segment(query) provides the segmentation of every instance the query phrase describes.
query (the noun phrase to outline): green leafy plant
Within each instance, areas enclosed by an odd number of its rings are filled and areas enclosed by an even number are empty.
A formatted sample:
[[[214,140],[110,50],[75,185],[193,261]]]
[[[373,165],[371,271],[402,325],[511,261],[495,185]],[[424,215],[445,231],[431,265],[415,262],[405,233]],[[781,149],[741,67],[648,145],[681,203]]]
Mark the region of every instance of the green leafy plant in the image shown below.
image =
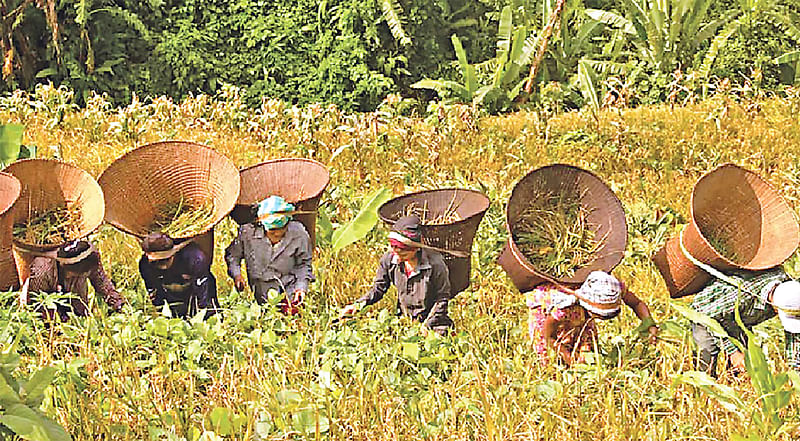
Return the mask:
[[[742,399],[731,387],[720,384],[704,372],[687,372],[677,376],[674,382],[692,385],[718,400],[727,409],[742,417],[749,415],[749,427],[746,433],[733,435],[732,439],[738,441],[773,439],[783,431],[786,421],[780,411],[789,405],[793,396],[800,395],[800,376],[795,372],[772,373],[763,350],[758,343],[755,334],[742,322],[737,299],[735,314],[737,323],[747,336],[747,346],[734,339],[730,339],[738,349],[744,353],[746,370],[756,394],[755,403],[751,404]],[[672,301],[672,306],[686,318],[707,327],[712,334],[720,338],[729,338],[728,334],[715,320],[680,303]]]
[[[45,367],[37,370],[27,377],[20,377],[14,373],[20,363],[20,357],[17,351],[18,339],[11,344],[5,343],[0,351],[0,412],[0,432],[13,433],[25,440],[38,441],[67,441],[73,439],[66,431],[54,421],[42,413],[39,409],[45,397],[45,390],[53,381],[56,371],[55,367]],[[8,336],[9,327],[6,327],[5,337]]]
[[[521,76],[522,70],[531,60],[532,54],[536,51],[535,38],[529,36],[528,27],[524,25],[514,28],[512,21],[512,12],[510,7],[506,5],[501,12],[497,35],[497,51],[494,58],[481,64],[491,66],[492,73],[487,84],[480,84],[476,74],[476,66],[468,63],[466,54],[457,35],[452,36],[453,46],[461,69],[462,83],[445,80],[433,80],[427,79],[416,82],[411,86],[415,88],[435,90],[443,98],[449,98],[455,101],[473,103],[482,107],[491,113],[507,110],[511,107],[513,100],[518,97],[525,81]]]
[[[378,208],[392,197],[391,191],[385,188],[382,188],[365,197],[361,209],[352,220],[341,226],[333,232],[331,238],[333,251],[338,251],[364,237],[376,225],[378,218]]]
[[[622,32],[614,35],[615,39],[627,37],[635,49],[635,56],[651,65],[660,72],[669,73],[679,67],[689,64],[691,55],[725,23],[726,19],[721,17],[707,22],[707,14],[711,0],[623,0],[624,16],[607,10],[587,9],[586,13],[593,19]]]

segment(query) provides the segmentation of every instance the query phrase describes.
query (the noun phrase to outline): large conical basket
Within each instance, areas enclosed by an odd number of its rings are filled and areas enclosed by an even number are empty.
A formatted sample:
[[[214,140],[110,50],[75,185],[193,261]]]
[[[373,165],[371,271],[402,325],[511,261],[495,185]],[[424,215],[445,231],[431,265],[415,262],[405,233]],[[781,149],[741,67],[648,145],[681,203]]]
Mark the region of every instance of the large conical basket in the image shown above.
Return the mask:
[[[513,190],[506,210],[509,238],[503,251],[499,257],[498,262],[521,292],[529,291],[539,284],[547,280],[554,280],[567,284],[581,284],[590,273],[597,270],[609,272],[623,259],[627,241],[627,225],[622,204],[610,188],[600,179],[592,173],[577,167],[563,164],[554,164],[531,171],[516,184]],[[595,255],[595,259],[575,271],[571,277],[557,277],[542,272],[532,265],[519,249],[511,234],[522,213],[529,205],[531,201],[544,193],[577,194],[581,196],[580,203],[588,213],[587,222],[592,228],[596,238],[602,238],[603,242]]]
[[[7,173],[0,172],[0,290],[16,289],[19,285],[18,276],[12,252],[12,228],[13,226],[12,207],[19,197],[21,192],[21,185],[18,179]]]
[[[240,187],[239,171],[227,157],[206,146],[190,142],[168,141],[144,145],[118,158],[103,172],[98,181],[104,192],[106,204],[106,221],[122,231],[141,238],[152,232],[151,228],[163,206],[178,203],[200,205],[211,202],[213,206],[213,216],[203,225],[198,225],[196,230],[201,232],[195,237],[198,244],[209,256],[213,256],[213,227],[231,211],[239,195]],[[177,236],[173,239],[184,239],[189,238]]]
[[[459,220],[437,225],[423,225],[421,231],[424,244],[439,248],[470,253],[475,234],[482,219],[490,204],[488,197],[477,191],[465,189],[439,189],[408,194],[388,201],[381,206],[378,212],[381,219],[390,226],[398,219],[404,215],[407,207],[412,203],[416,207],[425,207],[427,219],[434,219],[448,213],[456,212]],[[444,260],[448,268],[451,286],[451,295],[454,296],[470,286],[471,257],[456,257],[443,252]]]
[[[12,209],[13,224],[21,223],[36,215],[57,207],[67,205],[76,207],[80,212],[80,220],[67,239],[71,240],[83,238],[97,228],[103,221],[105,207],[102,190],[93,177],[85,171],[73,165],[61,161],[48,159],[29,159],[13,163],[4,170],[18,179],[21,185],[20,195]],[[29,274],[29,266],[35,254],[57,249],[61,244],[38,245],[14,239],[13,242],[17,268],[20,280],[26,280]]]
[[[698,181],[693,189],[691,201],[691,220],[683,234],[683,243],[686,250],[693,257],[722,271],[734,269],[763,270],[779,265],[794,253],[800,241],[800,226],[791,207],[772,186],[757,174],[733,164],[725,164],[709,172]],[[664,279],[671,296],[675,298],[695,293],[712,277],[691,263],[680,248],[679,236],[675,236],[652,258]]]
[[[310,235],[312,246],[315,242],[316,211],[323,192],[329,183],[330,177],[328,170],[323,164],[313,160],[301,158],[284,158],[267,161],[245,169],[240,172],[241,180],[241,190],[235,210],[245,210],[250,206],[259,202],[272,195],[280,196],[294,205],[298,211],[306,211],[314,213],[300,214],[293,216],[303,224]]]

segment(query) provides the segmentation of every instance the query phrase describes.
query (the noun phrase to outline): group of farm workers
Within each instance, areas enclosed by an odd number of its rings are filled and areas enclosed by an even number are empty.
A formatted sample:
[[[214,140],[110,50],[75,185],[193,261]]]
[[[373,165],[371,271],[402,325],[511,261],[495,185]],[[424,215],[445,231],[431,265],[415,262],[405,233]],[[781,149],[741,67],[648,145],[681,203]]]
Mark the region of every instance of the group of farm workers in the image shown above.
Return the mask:
[[[293,205],[278,196],[271,196],[250,208],[250,217],[238,219],[238,235],[225,251],[228,272],[237,290],[251,289],[258,304],[266,303],[271,289],[284,295],[279,307],[286,314],[296,314],[314,277],[312,269],[312,243],[304,226],[292,218]],[[654,342],[659,331],[652,319],[648,306],[621,281],[607,272],[594,271],[581,284],[568,286],[552,282],[541,283],[526,295],[529,334],[535,351],[545,363],[548,351],[553,350],[559,360],[567,364],[582,360],[585,352],[591,350],[596,341],[596,320],[609,320],[620,314],[622,302],[631,308],[638,318],[649,325],[650,342]],[[424,244],[419,217],[406,215],[395,222],[389,235],[388,250],[380,259],[372,287],[363,297],[341,309],[342,316],[350,315],[381,300],[393,284],[397,290],[397,312],[422,323],[437,333],[446,334],[454,325],[447,312],[451,291],[448,268],[440,250]],[[179,242],[159,231],[143,238],[139,269],[152,303],[157,306],[168,305],[174,317],[191,317],[203,309],[208,317],[219,309],[210,257],[191,240]],[[63,244],[54,255],[37,257],[31,265],[30,292],[71,293],[70,301],[59,305],[56,310],[43,309],[44,316],[66,320],[69,314],[87,315],[87,282],[91,284],[112,310],[119,311],[126,302],[104,272],[98,252],[88,241],[79,240]],[[745,295],[739,302],[739,312],[745,326],[751,327],[777,315],[785,330],[786,360],[792,368],[800,370],[800,285],[779,268],[757,272],[737,272],[729,275],[742,281]],[[734,318],[740,287],[729,280],[715,279],[695,295],[692,308],[718,321],[730,337],[746,344],[747,335]],[[732,369],[744,369],[744,356],[731,341],[717,338],[702,324],[693,324],[692,333],[698,348],[696,363],[698,368],[715,375],[718,355],[723,350]],[[246,280],[242,270],[242,260],[246,265]]]

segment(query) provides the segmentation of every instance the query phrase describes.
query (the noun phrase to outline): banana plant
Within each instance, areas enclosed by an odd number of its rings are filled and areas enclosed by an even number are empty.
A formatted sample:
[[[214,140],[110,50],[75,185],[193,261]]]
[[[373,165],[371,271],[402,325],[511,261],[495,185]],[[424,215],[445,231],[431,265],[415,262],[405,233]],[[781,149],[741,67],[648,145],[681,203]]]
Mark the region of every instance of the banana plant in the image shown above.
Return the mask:
[[[736,33],[753,25],[756,20],[760,18],[774,23],[784,31],[785,35],[793,39],[796,43],[800,43],[800,16],[794,11],[781,4],[776,0],[739,0],[740,8],[727,20],[725,25],[714,38],[698,70],[700,79],[705,79],[709,77],[715,60],[720,51],[723,50],[730,37]],[[776,59],[777,63],[787,63],[800,58],[797,52],[791,52]],[[796,74],[796,81],[800,75]]]
[[[515,28],[512,22],[512,9],[507,5],[501,12],[498,28],[497,50],[494,58],[477,65],[468,63],[465,51],[458,37],[454,34],[451,38],[461,71],[462,83],[442,79],[438,80],[424,79],[413,84],[413,88],[434,90],[444,99],[457,102],[472,103],[483,107],[491,113],[507,110],[520,93],[525,80],[521,77],[522,69],[529,64],[536,49],[536,38],[525,25]],[[479,84],[476,67],[490,67],[491,73],[486,84]]]
[[[714,36],[718,29],[730,20],[732,13],[710,21],[706,21],[711,0],[622,0],[625,16],[609,11],[594,9],[587,9],[586,14],[593,19],[619,31],[617,38],[625,36],[633,45],[639,58],[650,64],[663,73],[669,73],[687,61],[687,57],[704,42]]]

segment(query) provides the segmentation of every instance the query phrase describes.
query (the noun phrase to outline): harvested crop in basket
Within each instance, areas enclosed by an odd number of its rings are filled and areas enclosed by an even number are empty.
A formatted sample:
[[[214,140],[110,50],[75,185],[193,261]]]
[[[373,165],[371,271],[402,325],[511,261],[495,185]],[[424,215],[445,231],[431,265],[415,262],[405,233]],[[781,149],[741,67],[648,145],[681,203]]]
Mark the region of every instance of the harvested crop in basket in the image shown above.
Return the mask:
[[[404,209],[402,215],[407,216],[415,215],[419,217],[422,225],[440,225],[451,224],[463,220],[457,211],[458,205],[455,200],[455,195],[444,211],[438,214],[432,214],[428,208],[428,203],[426,200],[421,204],[417,202],[410,202]]]
[[[214,207],[213,203],[209,202],[201,204],[193,204],[185,203],[183,200],[177,203],[168,204],[161,207],[155,220],[151,226],[151,231],[160,231],[174,238],[180,238],[196,236],[204,232],[214,220]]]
[[[33,213],[26,221],[13,225],[13,235],[15,239],[25,244],[38,245],[58,245],[70,240],[77,238],[80,233],[82,218],[80,209],[74,206],[63,205],[38,213]]]
[[[731,261],[736,262],[739,258],[734,248],[727,239],[724,235],[715,234],[704,234],[707,240],[714,250],[722,256]]]
[[[555,278],[572,277],[578,269],[595,260],[596,254],[603,245],[604,237],[598,240],[588,219],[589,211],[580,204],[580,196],[576,194],[547,193],[531,198],[529,206],[520,215],[512,230],[512,234],[515,243],[530,263],[540,271]]]

